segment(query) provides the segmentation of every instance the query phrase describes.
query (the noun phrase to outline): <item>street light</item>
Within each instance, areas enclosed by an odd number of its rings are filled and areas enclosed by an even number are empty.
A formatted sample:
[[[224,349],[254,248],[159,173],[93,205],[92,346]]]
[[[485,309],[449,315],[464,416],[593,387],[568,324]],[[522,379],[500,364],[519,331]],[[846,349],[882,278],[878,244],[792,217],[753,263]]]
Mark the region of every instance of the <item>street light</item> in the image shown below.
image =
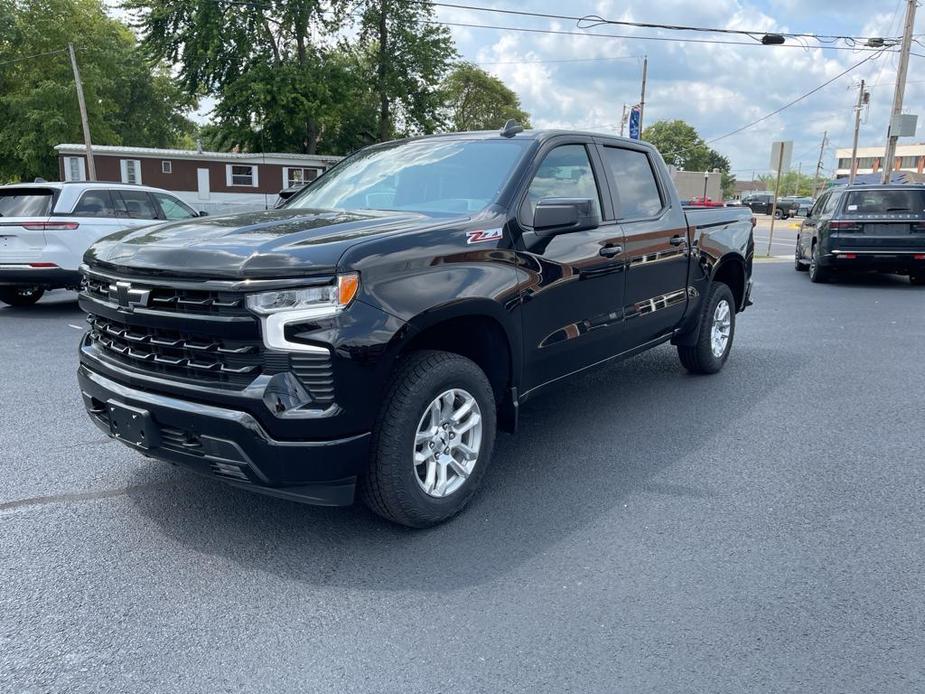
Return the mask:
[[[702,201],[705,205],[707,201],[707,190],[709,178],[709,171],[704,171],[704,185],[703,196]]]

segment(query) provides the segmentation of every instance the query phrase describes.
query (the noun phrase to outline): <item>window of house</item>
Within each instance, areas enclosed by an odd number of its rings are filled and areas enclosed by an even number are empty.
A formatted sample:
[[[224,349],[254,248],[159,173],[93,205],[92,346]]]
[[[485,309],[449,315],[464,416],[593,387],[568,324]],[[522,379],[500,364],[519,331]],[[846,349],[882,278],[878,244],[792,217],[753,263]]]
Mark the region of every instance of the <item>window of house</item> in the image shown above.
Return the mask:
[[[647,155],[641,151],[612,147],[604,147],[604,161],[612,178],[617,198],[617,219],[640,219],[655,216],[662,210],[663,204],[653,170]]]
[[[141,164],[140,160],[120,160],[121,176],[121,182],[129,184],[142,184],[141,171]]]
[[[113,197],[118,196],[121,200],[123,213],[128,217],[135,219],[158,219],[157,211],[150,196],[145,192],[141,191],[123,190],[118,191],[113,191]]]
[[[901,159],[900,167],[912,169],[917,168],[918,158],[917,156],[902,156]]]
[[[172,174],[172,162],[164,159],[161,163],[162,174]]]
[[[112,198],[108,190],[92,190],[84,193],[76,205],[72,214],[75,216],[88,217],[115,217],[117,214]]]
[[[851,166],[851,158],[838,158],[838,169],[849,169]]]
[[[198,216],[194,210],[172,196],[161,193],[152,193],[162,212],[163,217],[169,220],[176,220],[187,219]]]
[[[314,168],[303,168],[283,167],[283,187],[286,188],[304,185],[314,180],[320,173],[318,169]]]
[[[521,209],[523,219],[527,224],[532,225],[536,206],[539,201],[545,198],[580,198],[593,200],[595,213],[600,216],[600,196],[591,165],[585,146],[580,144],[558,146],[549,152],[538,169],[532,180]]]
[[[228,186],[243,186],[256,187],[258,184],[257,167],[253,165],[232,165],[230,164],[226,166],[226,181]]]
[[[64,171],[65,181],[81,181],[86,180],[85,169],[85,162],[83,157],[64,157]]]

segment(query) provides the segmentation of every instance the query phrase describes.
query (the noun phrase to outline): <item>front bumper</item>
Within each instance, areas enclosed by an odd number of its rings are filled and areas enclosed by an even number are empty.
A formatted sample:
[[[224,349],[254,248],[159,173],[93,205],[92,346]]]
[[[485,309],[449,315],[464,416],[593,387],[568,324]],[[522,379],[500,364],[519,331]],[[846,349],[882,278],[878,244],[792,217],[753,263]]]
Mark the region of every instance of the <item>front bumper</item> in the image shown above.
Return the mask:
[[[239,487],[266,494],[318,505],[347,505],[353,502],[356,479],[368,460],[370,433],[364,433],[346,438],[317,441],[285,441],[271,438],[255,418],[248,413],[147,392],[118,383],[81,364],[78,370],[78,380],[85,405],[92,421],[105,433],[141,451],[146,455],[173,463]],[[136,412],[147,420],[147,435],[142,443],[116,435],[111,418],[117,410]]]

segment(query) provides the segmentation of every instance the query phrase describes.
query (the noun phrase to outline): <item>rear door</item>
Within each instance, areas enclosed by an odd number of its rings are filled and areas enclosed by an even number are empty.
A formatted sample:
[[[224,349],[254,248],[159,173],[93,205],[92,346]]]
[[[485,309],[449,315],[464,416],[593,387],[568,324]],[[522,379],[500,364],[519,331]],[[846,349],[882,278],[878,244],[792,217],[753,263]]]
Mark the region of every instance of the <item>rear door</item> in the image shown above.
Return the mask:
[[[41,260],[39,254],[43,252],[46,244],[45,227],[53,208],[56,192],[53,188],[31,187],[0,188],[0,263],[17,264],[33,262]]]
[[[686,307],[689,245],[687,222],[682,209],[672,207],[666,186],[670,183],[659,179],[657,167],[648,150],[627,145],[603,144],[601,148],[603,162],[614,194],[613,205],[624,234],[624,257],[628,270],[625,275],[625,348],[636,347],[669,333],[680,323]]]
[[[136,227],[148,225],[162,217],[154,198],[146,191],[140,190],[116,189],[111,191],[114,200],[120,215],[123,227]]]

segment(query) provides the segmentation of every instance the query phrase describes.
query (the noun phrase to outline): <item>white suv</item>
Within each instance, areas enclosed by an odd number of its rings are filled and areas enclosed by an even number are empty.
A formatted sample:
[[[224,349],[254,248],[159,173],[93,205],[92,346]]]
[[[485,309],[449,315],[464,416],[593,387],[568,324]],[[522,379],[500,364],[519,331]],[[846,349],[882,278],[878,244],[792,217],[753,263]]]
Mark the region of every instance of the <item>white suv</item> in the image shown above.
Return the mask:
[[[204,215],[195,211],[175,196],[163,190],[146,186],[101,182],[38,182],[0,186],[0,302],[15,306],[28,306],[38,301],[46,290],[61,288],[76,289],[80,282],[79,268],[84,252],[99,238],[123,229],[152,224],[159,220],[178,220]]]

